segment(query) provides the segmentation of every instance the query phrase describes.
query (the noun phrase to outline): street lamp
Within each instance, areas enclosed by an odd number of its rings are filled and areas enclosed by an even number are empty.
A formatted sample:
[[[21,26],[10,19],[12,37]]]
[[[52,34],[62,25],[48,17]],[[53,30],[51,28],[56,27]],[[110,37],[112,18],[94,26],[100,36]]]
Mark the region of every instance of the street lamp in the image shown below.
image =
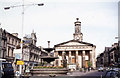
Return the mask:
[[[4,8],[5,10],[10,9],[10,7],[6,7]]]
[[[20,5],[14,6],[4,7],[5,10],[7,10],[11,8],[24,6],[35,6],[33,5],[43,6],[45,4],[41,3],[39,4],[28,4],[26,5],[22,4],[24,5]]]
[[[24,21],[24,7],[27,6],[35,6],[36,5],[41,6],[45,5],[43,3],[39,4],[30,4],[24,5],[24,0],[23,0],[23,4],[21,5],[14,6],[4,7],[4,10],[7,10],[11,8],[18,7],[22,7],[22,28],[21,37],[22,35],[21,42],[21,59],[19,60],[23,60],[22,55],[23,50],[22,52],[23,44],[23,33]],[[19,69],[20,75],[21,77],[22,71],[22,65],[20,65],[20,71]]]

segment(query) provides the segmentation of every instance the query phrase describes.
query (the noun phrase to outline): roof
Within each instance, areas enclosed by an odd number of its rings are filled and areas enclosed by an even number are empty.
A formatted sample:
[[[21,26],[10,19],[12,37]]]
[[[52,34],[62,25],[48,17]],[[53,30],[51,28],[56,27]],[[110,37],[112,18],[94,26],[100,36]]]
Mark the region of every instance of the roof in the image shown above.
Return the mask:
[[[76,40],[70,40],[68,41],[54,45],[54,47],[60,47],[58,46],[66,44],[70,42],[75,42],[87,45],[88,46],[92,46],[96,47],[96,46],[90,43],[80,41]]]
[[[16,36],[15,36],[12,34],[6,31],[7,34],[19,40],[22,40]]]

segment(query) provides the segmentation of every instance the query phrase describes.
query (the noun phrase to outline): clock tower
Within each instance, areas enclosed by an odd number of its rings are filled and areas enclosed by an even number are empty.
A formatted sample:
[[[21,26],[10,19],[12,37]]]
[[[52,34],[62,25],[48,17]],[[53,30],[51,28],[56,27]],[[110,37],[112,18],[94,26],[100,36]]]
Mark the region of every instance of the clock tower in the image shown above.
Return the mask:
[[[76,20],[78,21],[74,22],[75,26],[75,33],[73,34],[74,40],[82,41],[83,39],[83,34],[81,32],[81,21],[80,23],[79,18],[76,18]]]

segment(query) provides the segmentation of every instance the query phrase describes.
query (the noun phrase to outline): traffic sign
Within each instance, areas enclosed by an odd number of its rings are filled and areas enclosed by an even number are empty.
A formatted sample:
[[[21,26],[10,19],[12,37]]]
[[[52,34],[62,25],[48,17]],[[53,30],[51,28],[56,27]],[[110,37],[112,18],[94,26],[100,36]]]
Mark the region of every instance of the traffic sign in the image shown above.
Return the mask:
[[[24,61],[17,61],[17,65],[24,65]]]
[[[15,54],[18,53],[22,53],[22,50],[20,49],[14,49],[13,53]]]
[[[22,59],[22,54],[20,53],[15,53],[15,58],[18,59]]]

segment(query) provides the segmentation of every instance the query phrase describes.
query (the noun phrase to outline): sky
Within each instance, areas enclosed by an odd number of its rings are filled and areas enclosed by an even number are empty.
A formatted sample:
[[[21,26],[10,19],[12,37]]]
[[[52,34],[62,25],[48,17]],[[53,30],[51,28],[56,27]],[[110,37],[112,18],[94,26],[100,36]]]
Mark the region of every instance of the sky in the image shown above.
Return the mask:
[[[83,34],[83,41],[86,42],[96,45],[96,56],[102,52],[103,52],[105,47],[111,47],[113,43],[116,43],[117,41],[118,40],[114,38],[118,36],[118,2],[119,0],[75,0],[30,0],[24,0],[24,3],[25,5],[29,4],[33,4],[44,3],[44,6],[36,6],[38,5],[32,6],[26,6],[24,12],[25,12],[24,17],[23,36],[25,36],[25,34],[30,34],[34,30],[37,36],[37,46],[48,47],[48,45],[47,41],[50,41],[50,47],[54,47],[54,45],[71,40],[73,39],[73,35],[75,28],[74,23],[76,20],[76,18],[79,18],[79,20],[81,23],[81,31]],[[22,5],[22,0],[0,0],[0,19],[1,27],[7,31],[11,33],[18,33],[20,38],[22,37],[21,33],[22,29],[22,7],[17,7],[11,8],[8,10],[4,10],[4,7]]]

